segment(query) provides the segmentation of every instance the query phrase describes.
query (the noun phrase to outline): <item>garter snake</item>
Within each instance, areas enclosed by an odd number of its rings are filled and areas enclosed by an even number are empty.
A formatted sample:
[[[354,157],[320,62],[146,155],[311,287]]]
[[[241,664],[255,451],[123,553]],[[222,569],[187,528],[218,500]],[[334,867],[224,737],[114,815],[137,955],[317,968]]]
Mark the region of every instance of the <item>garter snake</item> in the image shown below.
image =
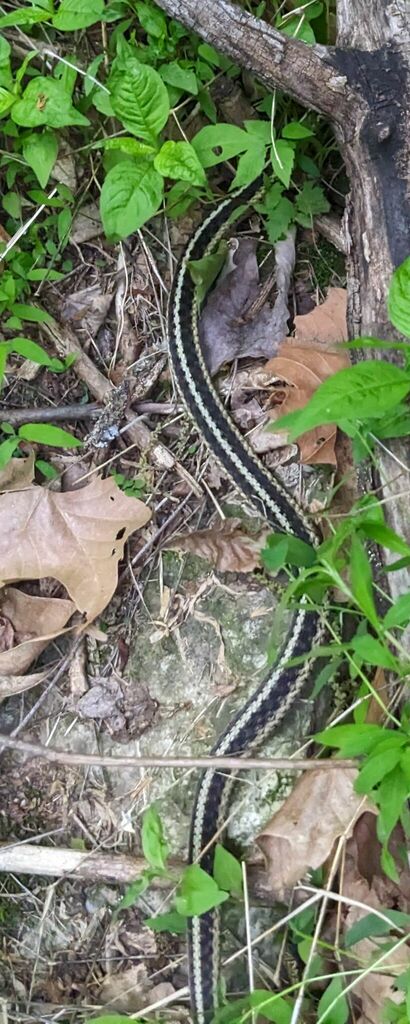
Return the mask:
[[[226,231],[230,215],[240,206],[249,204],[262,190],[262,179],[221,201],[201,224],[191,238],[175,273],[169,304],[169,349],[174,376],[187,408],[201,436],[236,487],[262,511],[268,523],[275,529],[295,536],[308,543],[316,545],[320,538],[309,518],[279,480],[266,470],[231,420],[211,381],[201,350],[196,295],[188,264],[207,255]],[[240,755],[260,744],[282,719],[311,675],[312,664],[308,653],[321,641],[324,631],[319,614],[306,608],[302,600],[276,662],[256,691],[232,721],[213,749],[215,755]],[[209,1024],[218,1002],[219,946],[219,922],[217,910],[190,919],[188,937],[189,971],[192,1010],[196,1024]],[[198,785],[192,817],[189,856],[190,862],[197,862],[207,873],[212,874],[215,837],[221,828],[234,776],[209,768],[202,775]],[[306,660],[294,667],[287,666],[289,659],[306,655]]]

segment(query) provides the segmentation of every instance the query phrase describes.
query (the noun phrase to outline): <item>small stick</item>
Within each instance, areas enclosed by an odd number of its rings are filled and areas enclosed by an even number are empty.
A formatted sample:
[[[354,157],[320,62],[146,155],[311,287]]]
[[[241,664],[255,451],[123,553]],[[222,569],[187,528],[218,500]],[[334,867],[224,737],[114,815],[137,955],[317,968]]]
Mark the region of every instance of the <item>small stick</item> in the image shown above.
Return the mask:
[[[139,757],[125,756],[115,757],[96,754],[83,754],[56,750],[26,741],[17,740],[12,736],[0,734],[0,752],[5,749],[13,749],[34,758],[38,757],[50,762],[71,765],[101,766],[114,769],[119,767],[152,768],[180,768],[189,769],[196,768],[222,770],[250,770],[261,768],[271,770],[305,770],[312,771],[320,768],[335,769],[346,768],[353,769],[358,766],[354,760],[332,759],[328,758],[322,759],[262,758],[220,757],[215,756],[193,757],[164,757],[156,756]]]

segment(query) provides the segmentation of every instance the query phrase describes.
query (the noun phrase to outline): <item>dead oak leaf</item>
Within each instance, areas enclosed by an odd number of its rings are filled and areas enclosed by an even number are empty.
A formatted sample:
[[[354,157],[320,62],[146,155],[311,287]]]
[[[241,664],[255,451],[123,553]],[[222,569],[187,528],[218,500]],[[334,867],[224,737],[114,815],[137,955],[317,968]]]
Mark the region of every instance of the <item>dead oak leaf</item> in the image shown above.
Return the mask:
[[[70,600],[29,595],[12,586],[0,589],[0,623],[8,623],[8,643],[3,631],[3,643],[0,649],[0,672],[4,677],[12,675],[17,677],[27,669],[34,659],[38,657],[51,638],[59,635],[75,611],[75,604]]]
[[[331,771],[319,768],[300,777],[289,797],[256,839],[265,857],[267,881],[277,899],[282,900],[286,894],[309,870],[318,868],[326,861],[336,840],[343,834],[350,834],[356,820],[367,808],[362,797],[355,793],[353,784],[358,772],[354,769],[335,769]],[[321,812],[326,808],[326,813]]]
[[[3,470],[0,471],[0,491],[20,490],[24,487],[31,485],[34,475],[34,466],[35,456],[33,450],[26,458],[11,458]]]
[[[342,342],[347,340],[348,335],[346,318],[347,312],[347,291],[341,288],[329,287],[325,301],[306,314],[295,316],[294,323],[295,327],[294,338],[297,344],[317,348],[322,347],[329,351]]]
[[[266,542],[266,532],[255,537],[246,534],[241,519],[233,517],[222,521],[208,529],[196,531],[185,535],[179,535],[174,538],[166,545],[169,549],[189,552],[205,560],[215,568],[222,572],[252,572],[255,568],[260,567],[260,553]]]
[[[48,577],[56,578],[63,584],[80,612],[84,614],[87,621],[94,619],[108,603],[116,587],[118,561],[122,557],[125,542],[133,531],[144,526],[151,517],[151,512],[141,501],[125,496],[112,478],[94,480],[85,488],[61,494],[50,491],[42,487],[33,486],[23,491],[0,494],[0,562],[3,583]]]
[[[348,355],[341,351],[336,353],[307,346],[302,347],[288,340],[281,345],[277,356],[269,361],[264,368],[265,379],[270,382],[277,381],[285,382],[287,387],[281,390],[285,397],[280,405],[276,404],[270,415],[273,419],[304,407],[308,402],[320,384],[339,370],[349,365]],[[328,463],[336,466],[335,446],[336,436],[336,425],[326,424],[303,434],[298,440],[301,462],[307,464]],[[308,319],[312,314],[298,319]]]

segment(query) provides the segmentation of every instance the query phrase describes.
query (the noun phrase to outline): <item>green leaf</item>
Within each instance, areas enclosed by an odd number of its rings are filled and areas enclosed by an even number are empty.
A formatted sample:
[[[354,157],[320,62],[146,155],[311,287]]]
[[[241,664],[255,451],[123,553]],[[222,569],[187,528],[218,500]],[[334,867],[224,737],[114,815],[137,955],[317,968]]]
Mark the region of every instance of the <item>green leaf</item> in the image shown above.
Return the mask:
[[[21,198],[17,193],[13,192],[9,192],[3,196],[2,203],[4,210],[15,220],[19,220],[21,216]]]
[[[140,877],[128,885],[123,896],[115,908],[115,917],[123,910],[135,905],[142,893],[146,891],[152,879],[152,872],[147,871],[143,871]]]
[[[38,7],[29,6],[20,10],[12,11],[5,15],[0,17],[0,28],[11,27],[22,25],[30,25],[49,20],[50,14]]]
[[[382,908],[381,911],[390,921],[383,921],[380,917],[370,913],[353,924],[346,933],[344,939],[345,948],[349,948],[363,939],[375,937],[387,934],[392,930],[403,928],[403,930],[408,930],[410,923],[410,915],[403,912]]]
[[[178,913],[184,916],[195,916],[203,914],[224,902],[229,898],[229,894],[220,890],[215,880],[197,865],[193,864],[184,870],[175,902]]]
[[[52,281],[57,282],[63,280],[66,274],[54,270],[50,267],[45,267],[43,268],[35,268],[27,272],[27,280],[32,282],[43,281]]]
[[[46,130],[42,133],[34,133],[29,135],[24,139],[22,151],[24,158],[35,174],[42,188],[46,187],[52,169],[56,160],[58,151],[58,140],[56,135],[51,131]]]
[[[275,1024],[290,1024],[292,1013],[292,1005],[285,1000],[282,996],[276,993],[258,989],[249,994],[249,1002],[250,1006],[259,1011],[260,1016]]]
[[[187,266],[194,282],[196,286],[197,300],[200,305],[220,272],[226,261],[227,253],[227,245],[226,241],[222,240],[216,251],[195,261],[188,261]]]
[[[399,762],[401,757],[401,750],[399,746],[395,746],[382,752],[378,749],[367,760],[361,769],[358,777],[355,783],[355,791],[361,794],[369,794],[396,766]]]
[[[291,121],[285,125],[282,131],[282,137],[286,139],[297,140],[307,138],[313,136],[314,132],[304,124],[298,121]]]
[[[346,1024],[349,1017],[349,1006],[344,991],[343,976],[335,976],[332,980],[321,997],[318,1006],[318,1015],[317,1020],[323,1020],[323,1024]],[[330,1011],[326,1012],[336,998],[337,1001]]]
[[[379,808],[379,813],[377,817],[377,837],[382,844],[387,844],[390,836],[397,823],[400,819],[402,811],[409,794],[409,785],[405,775],[402,770],[401,763],[403,754],[401,754],[400,762],[382,781],[379,787],[377,796]]]
[[[252,144],[257,140],[265,145],[265,147],[271,143],[272,135],[270,121],[264,120],[257,120],[253,119],[244,121],[244,126],[249,136],[256,137],[253,141]]]
[[[390,285],[388,297],[388,311],[390,319],[395,328],[405,336],[410,337],[410,257],[407,257],[399,267],[394,271]]]
[[[313,215],[329,211],[330,205],[321,187],[309,181],[305,181],[302,189],[298,194],[296,200],[296,204],[298,211],[308,215]]]
[[[131,136],[121,136],[116,138],[109,138],[99,141],[95,144],[97,148],[103,147],[105,151],[119,150],[124,152],[131,156],[138,158],[142,156],[148,158],[156,153],[155,147],[149,145]]]
[[[154,165],[157,171],[165,177],[169,177],[173,179],[187,181],[192,184],[201,185],[206,184],[206,177],[203,168],[193,147],[187,142],[176,142],[169,140],[164,143],[154,160]]]
[[[24,304],[14,303],[10,308],[12,313],[17,317],[31,322],[42,323],[52,323],[52,317],[45,311],[33,305],[29,306]]]
[[[194,95],[198,95],[198,85],[196,76],[194,71],[184,68],[176,61],[161,65],[159,73],[163,81],[167,84]]]
[[[288,188],[290,183],[294,163],[295,155],[294,149],[284,140],[279,139],[275,143],[275,149],[272,145],[271,152],[271,159],[274,172],[281,182]]]
[[[61,428],[45,423],[29,423],[21,426],[18,431],[19,437],[25,440],[42,444],[54,447],[68,448],[81,447],[82,441],[70,433]]]
[[[8,343],[3,343],[3,341],[0,345],[0,388],[1,388],[4,376],[7,360],[10,351],[10,347]]]
[[[356,534],[353,534],[351,540],[350,565],[350,581],[352,592],[360,609],[373,625],[377,627],[378,618],[374,602],[373,591],[373,581],[371,568],[366,550],[362,541]]]
[[[187,927],[187,923],[186,918],[174,911],[170,911],[170,912],[147,918],[144,920],[144,924],[151,928],[155,932],[170,932],[173,934],[185,934]]]
[[[165,870],[166,866],[166,859],[168,855],[169,849],[164,837],[162,824],[156,808],[152,806],[145,811],[143,817],[141,838],[143,852],[146,859],[152,868],[161,870]]]
[[[56,360],[55,357],[51,357],[41,346],[30,339],[23,337],[16,337],[9,342],[10,349],[25,358],[40,365],[46,366],[54,369],[57,363],[58,369],[63,369],[64,365],[60,360]]]
[[[167,26],[165,17],[162,11],[157,7],[147,3],[142,0],[137,0],[135,7],[138,18],[141,25],[145,32],[156,39],[160,39],[166,35]]]
[[[5,116],[13,105],[16,103],[17,97],[6,89],[0,86],[0,117]]]
[[[60,246],[64,246],[67,244],[73,218],[71,210],[67,207],[59,212],[57,219],[57,228],[58,238]]]
[[[368,634],[353,637],[351,645],[353,651],[368,664],[390,669],[394,669],[396,665],[396,660],[387,647],[383,645],[380,641]]]
[[[112,72],[108,81],[111,94],[111,105],[116,115],[127,130],[150,143],[155,142],[156,137],[165,125],[169,115],[169,101],[166,87],[159,74],[153,68],[138,61],[136,57],[129,56],[118,58],[114,61]]]
[[[56,13],[53,17],[52,21],[54,28],[60,31],[76,31],[87,27],[101,20],[104,10],[104,0],[88,0],[85,4],[83,0],[61,0],[60,4]]]
[[[267,224],[267,230],[269,241],[273,244],[281,238],[283,238],[287,233],[294,216],[295,210],[293,203],[284,196],[279,201],[275,209],[268,215]]]
[[[405,555],[410,555],[410,547],[396,532],[383,523],[365,519],[360,525],[360,531],[364,533],[366,537],[374,540],[381,545],[388,548],[393,551]]]
[[[46,126],[59,128],[71,125],[88,126],[90,121],[72,106],[71,97],[65,90],[61,82],[50,77],[39,76],[30,81],[23,93],[22,97],[14,105],[11,112],[12,120],[17,124],[24,127]]]
[[[129,1024],[130,1020],[130,1017],[119,1014],[113,1013],[108,1013],[98,1017],[87,1018],[83,1024]],[[138,1024],[138,1021],[135,1023]]]
[[[108,237],[113,239],[126,238],[140,227],[157,212],[163,197],[163,179],[154,168],[150,161],[141,159],[138,164],[127,161],[118,164],[109,171],[102,188],[100,200],[101,215],[104,229]]]
[[[262,174],[265,164],[266,157],[264,144],[259,144],[255,141],[251,148],[249,149],[239,157],[238,164],[235,176],[230,186],[230,190],[242,187],[249,184]]]
[[[35,464],[36,469],[47,479],[52,480],[58,478],[59,474],[57,470],[49,463],[45,460],[41,459],[36,459]]]
[[[225,123],[220,123],[215,125],[207,125],[196,134],[192,140],[192,145],[203,167],[208,168],[242,153],[249,149],[250,142],[248,134],[242,129],[234,125]]]
[[[276,25],[285,34],[309,44],[314,44],[316,41],[314,33],[309,23],[298,15]]]
[[[11,49],[10,45],[4,36],[0,36],[0,86],[6,90],[12,90],[13,86],[13,75],[12,75],[10,59]],[[14,95],[13,100],[16,98]]]
[[[0,443],[0,470],[4,469],[12,457],[19,444],[19,440],[17,436],[13,436]]]
[[[410,621],[410,593],[408,593],[400,596],[387,612],[382,623],[387,629],[407,625]]]
[[[380,416],[386,411],[392,408],[410,392],[410,375],[396,366],[384,362],[368,361],[339,371],[331,377],[322,382],[305,408],[289,414],[276,421],[275,429],[288,429],[291,442],[311,428],[327,423],[363,420],[369,417]]]
[[[222,845],[217,844],[215,850],[213,873],[214,878],[219,888],[228,892],[240,894],[243,888],[242,870],[240,862],[227,850]]]
[[[270,534],[267,539],[267,547],[262,550],[261,557],[264,565],[269,569],[275,569],[279,567],[277,563],[277,556],[278,550],[280,550],[282,559],[280,565],[288,564],[300,567],[307,567],[313,565],[316,561],[316,552],[313,547],[298,538],[291,535],[275,534]],[[271,551],[273,554],[273,560],[271,557]]]
[[[342,756],[347,758],[359,756],[371,752],[385,735],[385,730],[377,725],[364,723],[359,725],[348,725],[336,726],[318,733],[314,736],[316,741],[325,745],[339,748]]]

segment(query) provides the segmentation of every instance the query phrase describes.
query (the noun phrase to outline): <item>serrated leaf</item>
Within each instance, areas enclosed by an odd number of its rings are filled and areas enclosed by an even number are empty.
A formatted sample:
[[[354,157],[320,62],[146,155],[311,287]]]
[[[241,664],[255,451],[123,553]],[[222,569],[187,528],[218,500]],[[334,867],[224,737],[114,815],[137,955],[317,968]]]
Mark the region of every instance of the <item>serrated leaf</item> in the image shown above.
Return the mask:
[[[78,447],[82,445],[82,441],[70,433],[61,428],[45,423],[28,423],[21,426],[18,431],[19,437],[25,440],[42,444],[54,447],[69,448]]]
[[[144,920],[144,924],[151,928],[155,932],[169,932],[173,934],[185,934],[187,927],[187,922],[186,918],[174,911],[167,912],[169,913],[160,914],[155,917],[149,917]]]
[[[217,884],[221,889],[231,893],[241,893],[243,888],[242,870],[240,862],[227,850],[222,845],[217,844],[215,848],[214,864],[213,869],[213,876]]]
[[[173,61],[162,65],[159,69],[159,73],[162,79],[166,84],[194,95],[198,95],[198,82],[194,71],[183,67],[177,61]]]
[[[265,148],[264,143],[260,144],[255,141],[250,148],[239,157],[238,164],[235,176],[230,186],[230,191],[244,186],[249,184],[262,174],[265,164]]]
[[[388,300],[388,311],[390,319],[395,328],[404,335],[410,338],[410,257],[407,257],[399,267],[394,271],[389,289]]]
[[[275,147],[271,147],[271,159],[274,172],[281,182],[288,188],[290,183],[295,157],[295,153],[293,147],[289,143],[282,139],[278,139],[275,143]]]
[[[249,147],[249,136],[243,129],[231,124],[220,123],[215,125],[207,125],[196,134],[192,140],[192,145],[203,167],[207,168],[229,159],[246,151]]]
[[[148,65],[142,63],[132,56],[117,58],[114,62],[112,72],[107,83],[110,90],[110,102],[115,113],[126,129],[150,143],[155,142],[156,137],[166,123],[169,113],[169,101],[166,87],[157,71]]]
[[[187,142],[176,142],[169,140],[164,143],[154,160],[154,165],[157,171],[163,176],[178,180],[187,181],[192,184],[201,185],[206,184],[206,178],[204,170],[193,147]]]
[[[306,125],[298,121],[291,121],[285,125],[282,131],[282,138],[286,139],[295,140],[307,138],[313,136],[314,132]]]
[[[143,853],[146,859],[152,868],[161,870],[165,870],[168,853],[168,845],[165,840],[161,821],[156,809],[153,805],[144,812],[143,819],[141,836]]]
[[[71,125],[88,126],[90,121],[72,106],[71,95],[65,89],[61,82],[50,77],[39,76],[29,82],[20,100],[15,103],[11,112],[12,120],[17,124],[24,127],[48,126],[54,128],[59,128]]]
[[[313,215],[330,211],[330,205],[321,186],[308,181],[304,183],[302,190],[298,194],[296,200],[297,209],[303,213]]]
[[[52,21],[54,28],[60,31],[76,31],[80,29],[86,28],[100,20],[104,13],[104,0],[87,0],[86,4],[83,0],[61,0],[57,11],[54,15]]]
[[[269,241],[273,244],[287,234],[290,225],[293,219],[295,210],[293,203],[283,195],[277,204],[275,209],[268,215],[267,224],[267,230]]]
[[[177,912],[183,916],[198,916],[214,908],[229,899],[228,893],[220,890],[215,880],[204,871],[199,865],[194,864],[186,868],[183,874],[175,901]]]
[[[42,188],[46,187],[52,169],[56,160],[58,151],[58,140],[56,135],[51,130],[47,130],[41,133],[32,133],[24,139],[22,151],[24,158],[35,174]]]
[[[384,935],[397,928],[408,930],[410,925],[410,915],[403,912],[392,910],[384,907],[380,909],[389,920],[384,922],[380,917],[370,913],[353,924],[348,930],[345,935],[344,942],[345,947],[349,948],[364,939]]]
[[[357,422],[358,416],[363,420],[369,417],[381,416],[384,412],[393,407],[410,392],[410,375],[398,367],[384,362],[369,361],[339,371],[320,384],[307,406],[276,421],[275,429],[287,429],[291,441],[314,427],[333,422],[350,421]]]
[[[103,184],[100,200],[100,206],[102,222],[107,236],[114,239],[125,238],[143,225],[159,209],[163,196],[163,180],[150,161],[141,159],[138,164],[125,161],[112,168],[107,175]]]

